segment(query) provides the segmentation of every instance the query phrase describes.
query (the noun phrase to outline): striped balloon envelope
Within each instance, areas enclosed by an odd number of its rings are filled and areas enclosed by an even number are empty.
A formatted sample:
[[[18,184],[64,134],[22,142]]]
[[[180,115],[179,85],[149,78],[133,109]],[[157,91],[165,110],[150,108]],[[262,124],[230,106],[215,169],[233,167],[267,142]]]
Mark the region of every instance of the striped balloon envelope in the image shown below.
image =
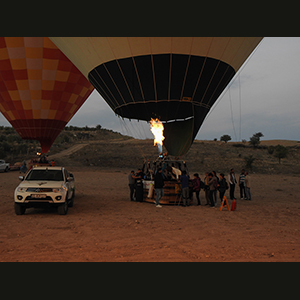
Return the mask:
[[[39,140],[43,153],[47,153],[58,135],[85,101],[88,97],[94,88],[78,69],[57,47],[48,37],[0,37],[0,111],[23,139]]]
[[[51,37],[50,39],[57,45],[89,80],[116,114],[125,118],[149,121],[153,118],[159,118],[164,124],[164,144],[169,154],[178,157],[182,156],[188,151],[206,116],[213,105],[236,73],[262,39],[261,37]]]

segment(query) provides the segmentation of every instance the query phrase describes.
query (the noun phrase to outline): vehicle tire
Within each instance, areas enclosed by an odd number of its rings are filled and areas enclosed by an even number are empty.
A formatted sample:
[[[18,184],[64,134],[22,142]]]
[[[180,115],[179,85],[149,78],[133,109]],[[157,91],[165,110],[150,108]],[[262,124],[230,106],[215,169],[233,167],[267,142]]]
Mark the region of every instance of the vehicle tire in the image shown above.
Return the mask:
[[[74,202],[73,198],[71,198],[68,203],[68,207],[73,207],[74,203]]]
[[[4,172],[8,172],[9,170],[9,168],[7,166],[4,171]]]
[[[64,203],[58,206],[58,214],[61,215],[66,215],[68,211],[68,203],[66,200]]]
[[[68,204],[68,207],[73,207],[74,204],[75,190],[74,188],[72,195],[72,196]]]
[[[25,213],[26,209],[26,207],[20,204],[16,203],[15,202],[14,207],[16,215],[23,215]]]

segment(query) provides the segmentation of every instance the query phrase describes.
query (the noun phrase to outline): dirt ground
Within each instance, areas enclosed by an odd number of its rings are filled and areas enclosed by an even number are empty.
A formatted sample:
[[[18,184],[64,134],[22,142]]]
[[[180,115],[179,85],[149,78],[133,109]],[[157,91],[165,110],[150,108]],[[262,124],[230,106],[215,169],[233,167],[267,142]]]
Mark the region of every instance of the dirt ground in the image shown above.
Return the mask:
[[[25,215],[15,216],[13,204],[13,191],[19,183],[19,172],[0,173],[0,190],[1,194],[0,205],[0,262],[99,262],[103,261],[112,262],[142,261],[151,262],[157,261],[166,262],[194,262],[271,261],[300,261],[300,209],[299,196],[300,176],[268,175],[251,174],[252,184],[252,201],[237,199],[237,211],[221,210],[205,206],[204,191],[200,191],[201,206],[182,207],[173,205],[156,208],[154,204],[129,202],[129,189],[127,183],[127,175],[130,170],[101,170],[88,168],[69,169],[74,173],[76,184],[76,195],[73,206],[65,216],[58,215],[56,209],[27,209]]]

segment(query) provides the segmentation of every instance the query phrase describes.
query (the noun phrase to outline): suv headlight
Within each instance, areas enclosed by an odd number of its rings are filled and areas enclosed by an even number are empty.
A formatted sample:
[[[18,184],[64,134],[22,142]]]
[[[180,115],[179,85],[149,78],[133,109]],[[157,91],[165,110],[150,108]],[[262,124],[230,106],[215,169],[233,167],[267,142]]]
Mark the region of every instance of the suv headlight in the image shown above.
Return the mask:
[[[53,192],[56,193],[63,193],[66,189],[63,187],[59,188],[53,188]]]
[[[18,187],[17,190],[17,192],[22,192],[20,193],[25,192],[26,192],[27,188],[22,187]]]

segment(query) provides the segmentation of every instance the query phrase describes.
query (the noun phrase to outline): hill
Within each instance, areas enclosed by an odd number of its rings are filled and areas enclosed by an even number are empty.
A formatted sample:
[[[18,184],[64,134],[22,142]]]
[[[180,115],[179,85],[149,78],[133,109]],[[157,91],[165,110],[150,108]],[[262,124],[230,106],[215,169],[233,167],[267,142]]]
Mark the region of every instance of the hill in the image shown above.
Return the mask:
[[[103,128],[99,125],[91,128],[87,127],[77,127],[71,126],[64,129],[58,137],[48,153],[50,158],[56,159],[57,164],[75,167],[87,167],[99,169],[120,169],[135,170],[143,165],[145,159],[153,160],[157,158],[158,154],[157,147],[153,146],[153,139],[138,140],[107,129]],[[251,172],[266,174],[300,174],[300,141],[278,140],[261,141],[259,148],[253,148],[247,143],[230,142],[226,143],[218,141],[203,141],[195,140],[188,153],[181,158],[186,161],[191,172],[196,172],[203,173],[214,170],[218,173],[223,172],[227,174],[231,168],[235,168],[238,173],[241,168],[246,168]],[[22,140],[12,127],[0,127],[0,158],[5,159],[12,164],[16,162],[31,159],[40,149],[38,141]],[[288,149],[288,154],[287,158],[282,159],[280,164],[277,158],[272,153],[271,146],[282,145]],[[251,157],[253,161],[252,168],[247,166],[247,162]]]
[[[237,173],[242,168],[246,168],[246,158],[253,156],[254,160],[252,167],[249,171],[254,173],[269,174],[300,174],[300,143],[296,142],[291,142],[291,146],[287,146],[289,153],[287,158],[282,159],[280,165],[277,158],[267,150],[270,145],[276,145],[281,141],[267,143],[268,146],[262,144],[259,148],[254,149],[246,144],[238,143],[227,143],[211,141],[200,141],[196,140],[186,155],[181,158],[187,162],[190,172],[196,172],[203,173],[214,170],[218,173],[223,172],[227,174],[231,168],[235,168]],[[78,150],[69,155],[56,159],[58,163],[68,164],[69,166],[88,167],[99,169],[118,169],[137,170],[137,168],[142,166],[145,159],[155,160],[158,155],[157,147],[153,146],[153,140],[148,139],[144,140],[128,139],[108,140],[93,141],[85,145]]]
[[[49,152],[50,155],[57,153],[69,148],[75,144],[88,143],[95,141],[112,140],[119,140],[117,139],[126,140],[131,139],[131,137],[125,136],[117,132],[103,128],[99,124],[95,127],[86,127],[66,126],[56,139]],[[12,164],[16,162],[31,159],[37,152],[41,152],[40,142],[33,140],[23,140],[15,130],[13,127],[7,126],[0,126],[0,158],[4,159]]]

